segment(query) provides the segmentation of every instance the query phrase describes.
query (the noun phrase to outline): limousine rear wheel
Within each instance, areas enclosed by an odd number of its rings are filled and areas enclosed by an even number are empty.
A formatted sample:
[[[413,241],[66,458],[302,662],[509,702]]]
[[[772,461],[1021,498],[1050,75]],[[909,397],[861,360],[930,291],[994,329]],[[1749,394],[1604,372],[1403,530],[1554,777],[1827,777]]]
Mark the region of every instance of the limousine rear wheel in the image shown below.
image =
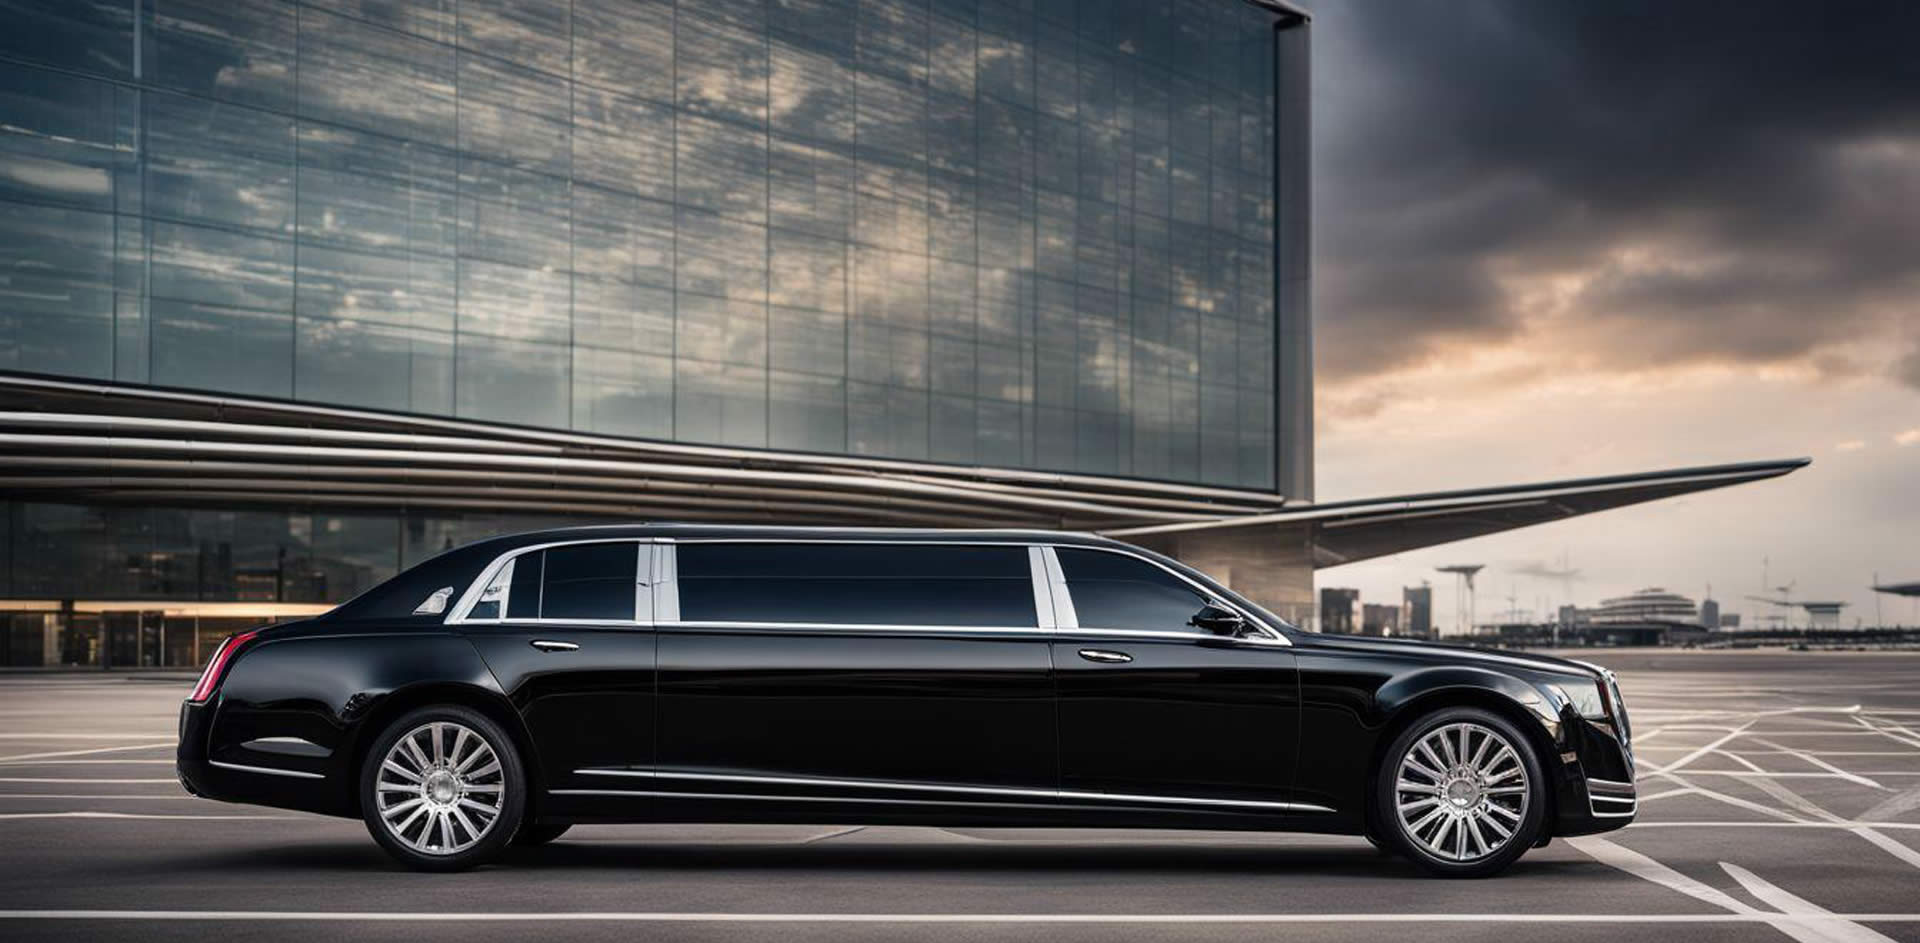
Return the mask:
[[[1376,783],[1375,812],[1383,836],[1401,853],[1432,874],[1450,877],[1485,877],[1503,870],[1535,843],[1544,824],[1545,778],[1540,762],[1527,738],[1509,722],[1491,711],[1457,706],[1422,717],[1401,733],[1387,751]]]
[[[393,721],[374,742],[362,770],[360,794],[363,817],[373,838],[393,857],[420,871],[457,871],[491,860],[513,839],[520,826],[525,800],[526,780],[519,757],[504,729],[484,715],[467,707],[448,705],[415,710]]]

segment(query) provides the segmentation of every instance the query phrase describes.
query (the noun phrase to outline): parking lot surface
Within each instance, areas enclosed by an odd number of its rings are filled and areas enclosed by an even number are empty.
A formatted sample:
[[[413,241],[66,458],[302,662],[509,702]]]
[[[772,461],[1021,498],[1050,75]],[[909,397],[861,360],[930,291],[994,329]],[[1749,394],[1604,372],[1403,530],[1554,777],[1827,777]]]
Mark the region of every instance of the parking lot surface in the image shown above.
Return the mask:
[[[1641,808],[1634,826],[1601,836],[1552,842],[1491,881],[1436,881],[1352,838],[1228,833],[809,827],[602,826],[577,828],[553,846],[515,852],[502,864],[462,875],[412,874],[383,857],[358,822],[192,799],[174,781],[172,756],[177,707],[192,681],[184,676],[0,675],[0,935],[12,940],[100,938],[270,940],[320,933],[375,940],[547,939],[983,940],[1482,939],[1493,933],[1559,940],[1920,940],[1920,654],[1618,651],[1584,654],[1619,671],[1636,730]]]

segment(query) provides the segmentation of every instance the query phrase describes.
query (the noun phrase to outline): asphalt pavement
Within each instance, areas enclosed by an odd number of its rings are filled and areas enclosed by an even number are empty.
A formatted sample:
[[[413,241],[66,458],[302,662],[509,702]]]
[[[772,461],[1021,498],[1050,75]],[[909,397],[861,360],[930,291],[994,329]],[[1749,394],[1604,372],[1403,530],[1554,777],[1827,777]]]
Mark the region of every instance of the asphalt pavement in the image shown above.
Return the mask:
[[[1920,654],[1618,651],[1584,654],[1619,671],[1636,728],[1642,802],[1639,821],[1621,832],[1551,843],[1491,881],[1436,881],[1352,838],[1231,833],[739,826],[581,826],[550,847],[517,851],[501,864],[459,875],[423,875],[400,869],[379,852],[359,822],[191,799],[175,783],[171,761],[178,704],[191,678],[118,674],[0,675],[0,937],[7,939],[280,940],[327,933],[357,940],[601,939],[772,940],[1059,940],[1422,939],[1680,940],[1920,941]]]

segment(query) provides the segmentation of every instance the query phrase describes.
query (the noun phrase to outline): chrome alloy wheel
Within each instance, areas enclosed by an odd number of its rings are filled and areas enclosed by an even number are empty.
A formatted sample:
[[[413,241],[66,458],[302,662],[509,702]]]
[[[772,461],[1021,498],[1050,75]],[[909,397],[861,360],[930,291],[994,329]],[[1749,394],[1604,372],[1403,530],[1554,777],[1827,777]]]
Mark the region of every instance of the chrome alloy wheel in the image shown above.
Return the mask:
[[[1452,723],[1433,729],[1409,748],[1399,764],[1395,793],[1398,819],[1407,836],[1438,858],[1463,862],[1484,858],[1506,846],[1526,817],[1530,793],[1526,767],[1512,743],[1501,733],[1476,723]]]
[[[398,739],[383,759],[374,789],[380,819],[390,835],[413,850],[430,855],[452,855],[469,849],[486,836],[500,816],[505,800],[505,776],[494,750],[481,735],[458,722],[436,721],[417,726]]]

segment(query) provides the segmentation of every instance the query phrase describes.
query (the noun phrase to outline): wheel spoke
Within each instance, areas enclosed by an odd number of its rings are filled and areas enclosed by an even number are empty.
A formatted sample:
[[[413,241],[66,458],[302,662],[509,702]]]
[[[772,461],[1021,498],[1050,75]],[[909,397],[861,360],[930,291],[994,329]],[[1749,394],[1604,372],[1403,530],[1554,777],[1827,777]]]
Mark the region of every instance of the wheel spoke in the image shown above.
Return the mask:
[[[1451,765],[1437,756],[1427,742],[1423,740],[1417,747],[1423,758],[1436,770],[1446,768]]]
[[[1495,812],[1507,818],[1514,823],[1518,823],[1522,817],[1520,813],[1509,809],[1497,803],[1490,803],[1486,808],[1491,812]]]
[[[402,741],[407,752],[416,764],[416,768],[424,772],[432,765],[428,758],[420,749],[414,738],[418,731],[405,736]]]
[[[1503,844],[1512,834],[1512,830],[1491,816],[1483,813],[1480,818],[1480,822],[1493,832],[1496,839],[1496,844]]]
[[[401,792],[412,793],[417,792],[419,788],[418,784],[400,783],[383,780],[376,784],[377,791],[384,792]]]
[[[1437,804],[1440,800],[1433,797],[1427,797],[1408,802],[1400,803],[1398,807],[1403,816],[1411,812],[1425,807],[1431,805]]]
[[[390,820],[397,817],[411,809],[414,809],[427,801],[421,797],[415,797],[381,809],[383,815]]]
[[[1516,795],[1521,794],[1527,791],[1527,787],[1523,785],[1491,787],[1484,790],[1485,794],[1490,795]]]
[[[382,769],[400,776],[416,785],[422,781],[422,777],[414,772],[406,769],[391,757],[383,761]]]
[[[1430,737],[1438,743],[1439,752],[1444,759],[1444,766],[1451,768],[1458,765],[1459,759],[1455,754],[1452,741],[1447,735],[1448,731],[1444,729],[1437,732]]]
[[[499,772],[501,768],[500,764],[496,761],[490,763],[465,775],[468,780],[484,778]]]
[[[465,743],[470,735],[467,729],[462,726],[456,726],[454,740],[448,756],[449,764],[456,772],[460,770],[460,762]]]
[[[429,725],[427,735],[430,741],[432,758],[436,765],[442,765],[445,759],[444,748],[444,739],[442,735],[442,725],[436,723]]]
[[[1422,784],[1402,779],[1396,782],[1396,789],[1401,792],[1408,792],[1428,794],[1438,793],[1441,787],[1437,784]]]
[[[1421,763],[1410,754],[1402,765],[1406,770],[1411,770],[1429,778],[1436,786],[1446,779],[1445,775]]]
[[[1492,849],[1479,827],[1479,820],[1477,816],[1470,816],[1464,819],[1465,831],[1471,841],[1472,853],[1474,857],[1479,857],[1488,853]]]

